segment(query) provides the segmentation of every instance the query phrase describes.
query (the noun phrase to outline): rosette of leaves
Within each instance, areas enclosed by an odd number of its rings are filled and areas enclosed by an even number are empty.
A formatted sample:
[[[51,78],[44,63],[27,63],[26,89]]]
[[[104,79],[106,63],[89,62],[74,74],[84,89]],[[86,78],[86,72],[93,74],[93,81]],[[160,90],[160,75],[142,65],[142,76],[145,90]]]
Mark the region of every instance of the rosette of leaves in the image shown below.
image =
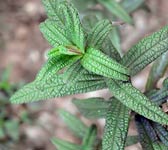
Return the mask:
[[[168,117],[154,101],[165,102],[167,95],[167,79],[164,83],[164,87],[158,90],[152,89],[144,94],[134,87],[131,83],[131,77],[135,75],[143,69],[149,64],[166,53],[168,50],[168,26],[166,26],[151,35],[144,38],[137,44],[132,47],[122,58],[113,45],[109,33],[113,30],[113,26],[109,20],[101,20],[96,23],[97,19],[89,20],[85,19],[82,24],[78,12],[72,4],[62,0],[63,1],[51,0],[53,1],[43,0],[43,3],[46,9],[48,19],[40,25],[40,29],[44,36],[53,48],[48,53],[48,59],[38,74],[33,82],[25,86],[11,97],[11,103],[25,103],[30,102],[80,93],[84,93],[101,89],[108,88],[113,95],[113,97],[107,102],[102,98],[95,98],[87,99],[87,101],[74,101],[84,115],[86,116],[99,118],[99,116],[106,119],[106,123],[102,143],[102,150],[123,150],[126,144],[127,134],[130,117],[130,112],[133,111],[140,115],[161,125],[168,125]],[[158,143],[154,143],[154,147],[158,147]],[[144,122],[141,118],[139,122]]]

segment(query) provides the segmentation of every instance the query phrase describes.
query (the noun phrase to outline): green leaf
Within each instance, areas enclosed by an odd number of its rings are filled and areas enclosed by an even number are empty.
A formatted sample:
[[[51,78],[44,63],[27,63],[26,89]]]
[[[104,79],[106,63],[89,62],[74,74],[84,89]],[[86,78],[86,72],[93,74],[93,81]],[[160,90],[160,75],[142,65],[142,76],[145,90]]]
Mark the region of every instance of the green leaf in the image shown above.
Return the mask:
[[[25,86],[13,95],[10,100],[13,103],[24,103],[36,101],[44,99],[46,99],[58,97],[80,93],[84,93],[93,91],[105,88],[106,86],[105,81],[99,77],[99,79],[97,79],[98,76],[91,74],[82,74],[79,79],[75,81],[65,81],[64,76],[65,75],[55,75],[50,78],[44,78],[44,79],[39,81],[35,80],[35,81]],[[68,84],[72,82],[74,82],[73,84]],[[94,78],[95,76],[95,80]]]
[[[61,10],[63,17],[64,15],[65,25],[65,29],[69,38],[71,38],[72,42],[79,48],[82,53],[84,53],[85,44],[84,41],[85,39],[83,29],[81,25],[80,19],[79,18],[78,11],[74,8],[72,4],[68,3],[65,4],[60,6],[62,11]]]
[[[87,46],[89,47],[93,47],[99,49],[100,49],[104,41],[108,35],[109,33],[112,29],[112,25],[110,21],[108,20],[102,20],[98,22],[91,31],[88,36],[87,41]]]
[[[82,22],[83,28],[87,31],[85,32],[90,33],[91,31],[95,26],[95,23],[96,25],[99,20],[97,16],[93,14],[90,14],[85,16],[82,18]]]
[[[168,97],[168,78],[166,78],[163,82],[163,84],[162,82],[163,87],[159,89],[153,89],[149,91],[145,92],[145,95],[151,100],[155,103],[159,105],[160,105],[166,101]]]
[[[69,65],[70,65],[76,61],[81,57],[79,56],[72,56],[64,55],[60,55],[56,57],[49,58],[45,64],[44,64],[42,68],[39,72],[36,77],[36,80],[43,80],[43,78],[50,78],[54,75],[60,70]]]
[[[70,130],[77,136],[81,138],[83,138],[86,133],[87,133],[88,127],[81,121],[75,116],[66,111],[62,109],[59,110],[59,115],[63,120]]]
[[[131,83],[127,82],[116,81],[111,79],[112,80],[107,79],[107,84],[109,88],[113,95],[125,105],[134,111],[138,113],[147,118],[157,122],[161,124],[168,124],[168,118],[167,114],[162,111],[161,108],[160,108],[149,100],[148,98],[137,89],[132,86]]]
[[[94,143],[96,139],[97,135],[97,129],[96,125],[92,125],[88,130],[83,139],[82,144],[82,150],[94,150]]]
[[[163,82],[163,87],[168,89],[168,76]]]
[[[49,0],[48,2],[46,1],[44,1],[45,6],[48,11],[47,11],[50,18],[40,25],[40,29],[44,36],[53,47],[56,47],[60,45],[67,46],[72,46],[70,45],[76,46],[78,47],[80,52],[84,53],[84,37],[85,39],[84,35],[77,10],[73,7],[73,5],[67,2],[62,3],[58,3],[58,2],[54,0],[54,1]]]
[[[128,23],[132,24],[132,20],[128,13],[127,13],[121,5],[114,0],[98,0],[100,3],[101,4],[105,7],[112,13],[124,21]]]
[[[82,114],[83,115],[88,118],[94,119],[97,118],[105,118],[107,111],[111,103],[110,101],[106,101],[102,98],[95,97],[97,98],[90,98],[82,100],[83,99],[75,99],[72,101],[78,109]]]
[[[111,41],[116,50],[120,55],[120,56],[124,55],[122,53],[121,47],[120,44],[121,46],[120,41],[120,36],[119,29],[117,27],[113,27],[113,31],[112,29],[111,33],[109,33],[109,38]]]
[[[83,148],[79,145],[71,143],[67,141],[56,138],[52,138],[51,141],[56,147],[58,150],[79,150]]]
[[[130,13],[134,11],[140,7],[140,5],[141,7],[144,2],[144,0],[124,0],[119,4],[129,13]]]
[[[146,132],[146,133],[149,137],[152,142],[159,140],[158,139],[158,137],[154,129],[153,125],[153,121],[149,120],[146,118],[137,114],[136,113],[135,120],[135,121],[140,123],[144,125]]]
[[[168,50],[168,26],[166,26],[159,31],[149,36],[148,36],[142,40],[137,44],[134,46],[126,53],[121,61],[121,64],[126,65],[124,66],[129,67],[131,71],[131,75],[135,75],[153,61],[159,57]]]
[[[161,143],[157,142],[156,142],[154,143],[153,144],[154,150],[168,150],[168,147]]]
[[[102,80],[103,82],[104,78],[103,77],[90,72],[83,68],[83,67],[78,60],[77,62],[68,67],[63,75],[64,81],[70,86],[72,84],[76,84],[75,82],[83,81],[82,82],[89,80],[90,81],[100,81]]]
[[[167,61],[168,56],[168,52],[165,53],[160,57],[156,60],[156,63],[155,61],[151,69],[148,79],[146,87],[146,91],[148,91],[156,87],[157,82],[163,77],[168,67],[168,59]]]
[[[72,45],[73,43],[71,41],[71,37],[70,39],[66,33],[65,27],[60,24],[59,23],[57,20],[52,18],[53,19],[48,19],[44,22],[40,24],[40,30],[43,34],[43,35],[50,44],[54,47],[56,47],[60,45]]]
[[[101,40],[101,44],[100,42],[97,43],[100,43],[99,46],[95,45],[90,42],[93,47],[99,47],[100,50],[107,55],[115,59],[116,60],[120,60],[120,56],[118,52],[120,48],[119,47],[119,37],[114,26],[113,28],[112,25],[109,24],[109,29],[107,27],[101,28],[100,27],[104,26],[100,23],[105,21],[108,22],[108,20],[100,21],[99,22],[99,17],[98,17],[95,15],[87,15],[82,19],[82,23],[86,31],[89,33],[95,34],[97,33],[98,32],[101,33],[108,29],[109,31],[111,31],[109,34],[105,34],[98,38],[102,39]],[[98,39],[96,35],[95,36],[95,38]],[[90,38],[91,37],[93,36],[90,34]],[[111,30],[110,29],[111,27],[113,29]],[[97,32],[93,32],[94,31],[95,31]],[[108,35],[108,38],[107,36]]]
[[[128,136],[126,140],[125,147],[133,145],[139,142],[138,136],[136,135],[132,136]]]
[[[112,39],[113,40],[111,36],[113,35],[110,34],[108,38],[104,41],[102,46],[101,51],[110,57],[116,60],[117,61],[119,61],[121,59],[120,54],[116,48],[114,47],[113,43]]]
[[[136,115],[135,119],[139,134],[140,142],[142,146],[143,149],[146,150],[158,150],[154,148],[153,144],[154,140],[151,139],[151,135],[149,134],[154,133],[150,131],[152,130],[148,127],[147,123],[148,125],[147,119],[143,117],[139,116],[141,115]]]
[[[59,22],[62,22],[61,15],[59,12],[59,8],[60,2],[64,2],[66,0],[42,0],[43,5],[49,18],[58,18],[56,19],[61,21]]]
[[[86,69],[95,73],[106,77],[113,78],[119,80],[127,81],[129,79],[128,74],[129,76],[129,72],[127,68],[126,68],[122,65],[118,63],[113,59],[109,57],[100,51],[93,48],[88,48],[86,52],[81,61],[82,66]]]
[[[129,119],[130,113],[129,115],[130,110],[116,99],[112,99],[112,102],[111,107],[110,107],[106,117],[106,123],[104,131],[102,146],[103,148],[101,149],[106,150],[124,150],[124,147],[127,135],[129,123]]]
[[[81,74],[82,76],[86,76],[86,74],[90,74],[91,75],[87,70],[83,68],[79,61],[77,61],[77,62],[69,66],[66,70],[64,74],[64,80],[69,84],[71,84],[78,80],[80,77],[81,79]],[[97,79],[96,79],[94,75],[92,76],[94,76],[94,80],[96,80],[100,79],[101,81],[102,77],[101,76],[97,76]]]
[[[149,92],[146,94],[148,97],[150,99],[155,103],[159,105],[160,105],[166,101],[168,97],[168,83],[167,85],[168,78],[166,79],[165,79],[163,83],[163,87],[161,89],[157,90],[153,90]]]
[[[158,136],[164,145],[165,144],[167,147],[168,145],[168,131],[161,125],[157,123],[153,123],[153,126]]]

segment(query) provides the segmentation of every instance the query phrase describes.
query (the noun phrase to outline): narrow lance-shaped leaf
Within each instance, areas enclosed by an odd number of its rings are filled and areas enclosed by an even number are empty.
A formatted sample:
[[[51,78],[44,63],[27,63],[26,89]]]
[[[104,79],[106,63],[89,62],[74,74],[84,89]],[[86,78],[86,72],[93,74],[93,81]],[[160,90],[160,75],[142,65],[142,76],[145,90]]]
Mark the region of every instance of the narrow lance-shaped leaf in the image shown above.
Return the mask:
[[[112,103],[110,108],[109,106],[109,111],[107,112],[106,121],[105,129],[103,137],[102,148],[104,150],[124,150],[125,141],[126,141],[127,134],[129,123],[129,119],[130,113],[129,115],[130,110],[119,101],[116,99],[112,99]]]
[[[131,24],[132,22],[132,20],[128,13],[127,13],[121,5],[114,0],[98,0],[100,3],[101,4],[105,7],[112,13],[124,21]]]
[[[112,34],[109,34],[108,38],[104,41],[102,46],[101,51],[110,57],[116,60],[117,61],[119,61],[121,59],[120,54],[116,48],[114,47],[113,42],[111,36],[112,38]]]
[[[57,14],[56,18],[55,16],[46,20],[45,22],[40,25],[40,29],[44,36],[54,48],[60,45],[67,46],[77,46],[78,48],[77,50],[83,53],[84,53],[84,35],[83,31],[78,14],[77,10],[73,7],[73,5],[67,2],[59,3],[59,6],[60,7],[56,6],[58,4],[55,0],[53,1],[45,2],[45,7],[52,10],[48,13],[52,16],[54,12],[55,13]]]
[[[115,47],[119,48],[117,47],[120,47],[113,43],[118,43],[118,35],[117,35],[115,27],[112,27],[111,23],[107,20],[99,21],[98,17],[95,15],[87,15],[89,16],[85,16],[82,20],[82,22],[85,28],[88,32],[91,39],[92,36],[95,42],[88,42],[91,44],[88,44],[98,48],[104,53],[109,56],[115,59],[116,60],[120,60],[120,55]],[[109,22],[108,26],[103,26],[105,25],[100,23],[102,22]],[[106,33],[104,32],[109,30],[110,31],[111,31],[108,36],[108,33],[102,35],[102,33]],[[97,33],[99,33],[99,36],[97,36]],[[100,44],[95,44],[97,42]]]
[[[64,80],[64,75],[53,75],[52,77],[48,78],[44,78],[44,79],[39,81],[35,80],[35,81],[25,86],[13,95],[10,100],[13,103],[23,103],[35,101],[52,98],[75,94],[80,93],[84,93],[88,92],[105,88],[106,86],[104,79],[100,79],[100,76],[98,80],[97,79],[98,76],[91,74],[81,74],[80,79],[79,77],[77,81],[68,81],[68,82]],[[68,84],[72,82],[75,82],[72,84]],[[94,79],[95,77],[95,81]]]
[[[59,4],[60,2],[64,2],[66,0],[42,0],[43,6],[44,6],[46,11],[49,18],[58,18],[56,19],[60,21],[58,22],[62,22],[61,15],[59,12]]]
[[[168,147],[165,145],[159,142],[154,142],[156,143],[153,143],[154,150],[168,150]]]
[[[139,115],[136,115],[135,119],[137,128],[138,130],[140,142],[144,150],[158,150],[160,149],[155,149],[153,145],[153,144],[155,141],[150,138],[152,137],[148,134],[150,134],[154,131],[151,132],[151,128],[152,127],[148,128],[148,123],[147,119]]]
[[[102,20],[98,22],[91,31],[88,36],[87,41],[87,46],[89,47],[93,47],[99,49],[101,48],[104,41],[108,35],[109,33],[112,29],[112,25],[109,20]]]
[[[85,135],[82,142],[82,150],[94,150],[94,145],[97,135],[97,129],[96,125],[92,125],[88,130]]]
[[[153,123],[153,126],[158,136],[162,142],[163,143],[167,146],[168,146],[168,131],[161,125],[157,123]]]
[[[81,61],[82,66],[86,69],[100,75],[111,78],[119,80],[127,81],[129,79],[128,74],[129,76],[129,72],[127,68],[126,68],[122,65],[117,62],[113,59],[109,57],[100,51],[93,48],[88,48],[86,52]]]
[[[75,99],[72,101],[78,109],[82,114],[83,115],[88,118],[105,118],[106,114],[108,109],[111,104],[111,101],[107,101],[102,98],[101,98],[95,97],[97,98],[90,98],[82,100],[83,99]]]
[[[64,74],[64,79],[68,84],[68,81],[70,85],[71,84],[78,80],[81,76],[82,75],[86,74],[87,72],[88,74],[88,71],[82,67],[82,66],[78,60],[77,62],[69,66],[66,70]],[[102,77],[98,78],[98,79],[102,79],[100,78]]]
[[[71,3],[67,3],[65,4],[60,6],[62,11],[61,10],[63,17],[64,15],[65,23],[65,27],[66,27],[65,29],[69,38],[71,38],[72,42],[77,46],[82,53],[84,53],[84,39],[85,39],[83,30],[81,24],[79,17],[78,12],[73,6]]]
[[[168,59],[167,61],[168,56],[168,52],[165,53],[156,60],[156,63],[155,61],[151,69],[148,79],[146,87],[146,91],[148,91],[156,87],[156,85],[159,80],[159,79],[163,77],[168,67]]]
[[[134,46],[126,53],[121,61],[121,64],[125,65],[125,66],[130,68],[131,72],[131,75],[135,75],[153,61],[159,57],[168,50],[168,26],[166,26],[159,31],[147,37],[142,40],[137,44]]]
[[[160,108],[149,100],[148,98],[137,89],[132,86],[131,83],[127,82],[116,81],[111,79],[112,80],[107,79],[107,84],[110,90],[114,96],[115,97],[119,100],[125,105],[134,111],[138,113],[147,118],[162,124],[167,124],[168,126],[168,119],[167,114],[162,111],[161,108]]]
[[[87,133],[88,127],[81,121],[75,116],[64,110],[60,109],[59,111],[59,115],[63,120],[70,130],[77,136],[81,138],[83,138],[86,133]]]
[[[46,39],[51,45],[51,46],[56,47],[60,45],[71,45],[73,44],[70,39],[72,39],[67,36],[67,35],[65,31],[65,27],[60,24],[57,20],[52,18],[53,19],[48,19],[44,22],[40,24],[40,30],[43,34]]]
[[[91,31],[95,26],[97,24],[99,20],[97,16],[93,14],[91,14],[84,16],[82,19],[82,23],[83,27],[87,33],[90,33]]]
[[[91,81],[96,81],[94,82],[98,81],[97,82],[101,80],[105,80],[104,79],[103,77],[90,72],[88,70],[84,69],[82,65],[81,66],[80,61],[77,61],[77,62],[68,67],[63,75],[64,80],[68,85],[69,86],[74,85],[72,84],[76,84],[76,82],[83,82],[88,80]]]
[[[49,58],[42,68],[37,75],[36,80],[42,80],[42,79],[47,77],[49,78],[54,75],[60,70],[69,65],[70,65],[76,61],[81,57],[79,56],[71,56],[63,55],[59,55],[59,56],[51,58]]]
[[[168,89],[164,88],[161,89],[150,95],[147,95],[150,100],[153,100],[151,101],[157,104],[160,105],[165,102],[166,102],[166,101],[168,97]]]
[[[163,83],[163,87],[159,90],[152,90],[152,92],[149,92],[146,94],[148,98],[154,102],[155,103],[159,105],[160,105],[166,101],[168,97],[168,82],[167,84],[168,78],[166,78]]]
[[[83,148],[79,145],[71,143],[67,141],[56,138],[52,138],[51,141],[56,147],[58,150],[79,150]]]
[[[116,50],[120,55],[120,56],[124,56],[123,55],[122,51],[121,48],[120,44],[121,46],[120,39],[120,35],[118,27],[113,27],[112,31],[111,32],[110,34],[109,32],[109,38],[111,41]]]

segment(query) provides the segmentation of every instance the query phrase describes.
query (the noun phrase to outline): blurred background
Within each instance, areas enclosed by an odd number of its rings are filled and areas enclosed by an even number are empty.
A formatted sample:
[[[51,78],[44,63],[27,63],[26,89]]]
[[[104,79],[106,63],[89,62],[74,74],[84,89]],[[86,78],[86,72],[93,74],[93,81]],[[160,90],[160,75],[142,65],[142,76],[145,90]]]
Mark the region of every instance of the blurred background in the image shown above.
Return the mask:
[[[54,99],[45,101],[41,101],[28,104],[18,105],[11,105],[9,101],[10,96],[19,88],[25,84],[34,80],[36,74],[46,59],[45,54],[50,47],[47,42],[43,37],[39,30],[39,23],[46,19],[45,11],[40,0],[6,0],[4,1],[0,0],[0,150],[52,150],[57,149],[50,143],[50,138],[54,136],[73,142],[78,142],[78,139],[74,137],[72,133],[68,130],[63,122],[59,117],[57,113],[57,108],[63,108],[78,116],[87,124],[91,124],[91,121],[88,120],[81,116],[79,112],[71,102],[71,98],[86,98],[92,96],[99,96],[109,98],[110,94],[105,90],[61,98]],[[168,0],[142,0],[142,3],[130,13],[134,22],[133,26],[125,24],[119,26],[119,37],[121,44],[121,48],[124,53],[133,45],[142,38],[159,29],[168,23]],[[133,84],[138,88],[143,91],[145,87],[145,85],[151,64],[137,76],[133,78]],[[81,11],[81,16],[88,12],[87,8],[92,9],[93,8],[102,11],[102,6],[98,4],[86,2],[86,6],[77,4],[77,6]],[[96,120],[92,121],[98,125],[99,129],[99,135],[101,136],[104,124],[104,120],[102,119],[97,121]],[[136,135],[137,133],[133,122],[131,122],[129,133],[131,135]],[[127,150],[141,150],[140,144],[137,144],[132,147],[125,148]],[[86,8],[85,10],[80,8],[81,6]],[[122,0],[118,1],[122,3]]]

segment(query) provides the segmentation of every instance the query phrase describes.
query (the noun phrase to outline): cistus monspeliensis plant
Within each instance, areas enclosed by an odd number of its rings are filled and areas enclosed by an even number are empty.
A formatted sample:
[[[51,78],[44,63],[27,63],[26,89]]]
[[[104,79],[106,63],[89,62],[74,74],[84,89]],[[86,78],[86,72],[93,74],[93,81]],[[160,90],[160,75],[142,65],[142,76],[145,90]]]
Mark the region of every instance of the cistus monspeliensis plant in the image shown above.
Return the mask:
[[[88,92],[104,89],[108,89],[113,96],[108,101],[102,98],[94,97],[83,100],[76,99],[72,102],[78,107],[80,112],[87,118],[105,118],[106,122],[102,139],[97,138],[97,130],[95,125],[88,127],[72,115],[62,110],[60,111],[66,123],[77,136],[82,139],[82,145],[77,145],[57,139],[52,140],[59,150],[94,150],[98,149],[107,150],[124,150],[124,147],[139,141],[144,150],[164,150],[168,149],[168,133],[165,126],[168,125],[168,116],[161,108],[162,104],[165,103],[168,97],[168,79],[165,78],[162,88],[156,89],[156,83],[164,74],[168,65],[168,25],[158,31],[144,38],[131,48],[121,57],[112,42],[110,34],[114,27],[110,20],[106,19],[101,20],[95,16],[85,17],[79,18],[79,13],[72,3],[62,0],[42,0],[47,13],[48,18],[44,22],[40,24],[40,29],[46,39],[53,48],[48,53],[48,59],[39,72],[33,82],[25,86],[11,97],[11,103],[27,103],[47,99]],[[152,68],[146,88],[146,91],[143,93],[132,85],[131,78],[137,74],[153,61],[155,61]],[[127,136],[131,114],[135,120],[139,134],[139,138]],[[97,0],[101,3],[108,7],[109,0]],[[130,17],[124,17],[126,21],[130,23]],[[123,19],[122,13],[119,17]]]

